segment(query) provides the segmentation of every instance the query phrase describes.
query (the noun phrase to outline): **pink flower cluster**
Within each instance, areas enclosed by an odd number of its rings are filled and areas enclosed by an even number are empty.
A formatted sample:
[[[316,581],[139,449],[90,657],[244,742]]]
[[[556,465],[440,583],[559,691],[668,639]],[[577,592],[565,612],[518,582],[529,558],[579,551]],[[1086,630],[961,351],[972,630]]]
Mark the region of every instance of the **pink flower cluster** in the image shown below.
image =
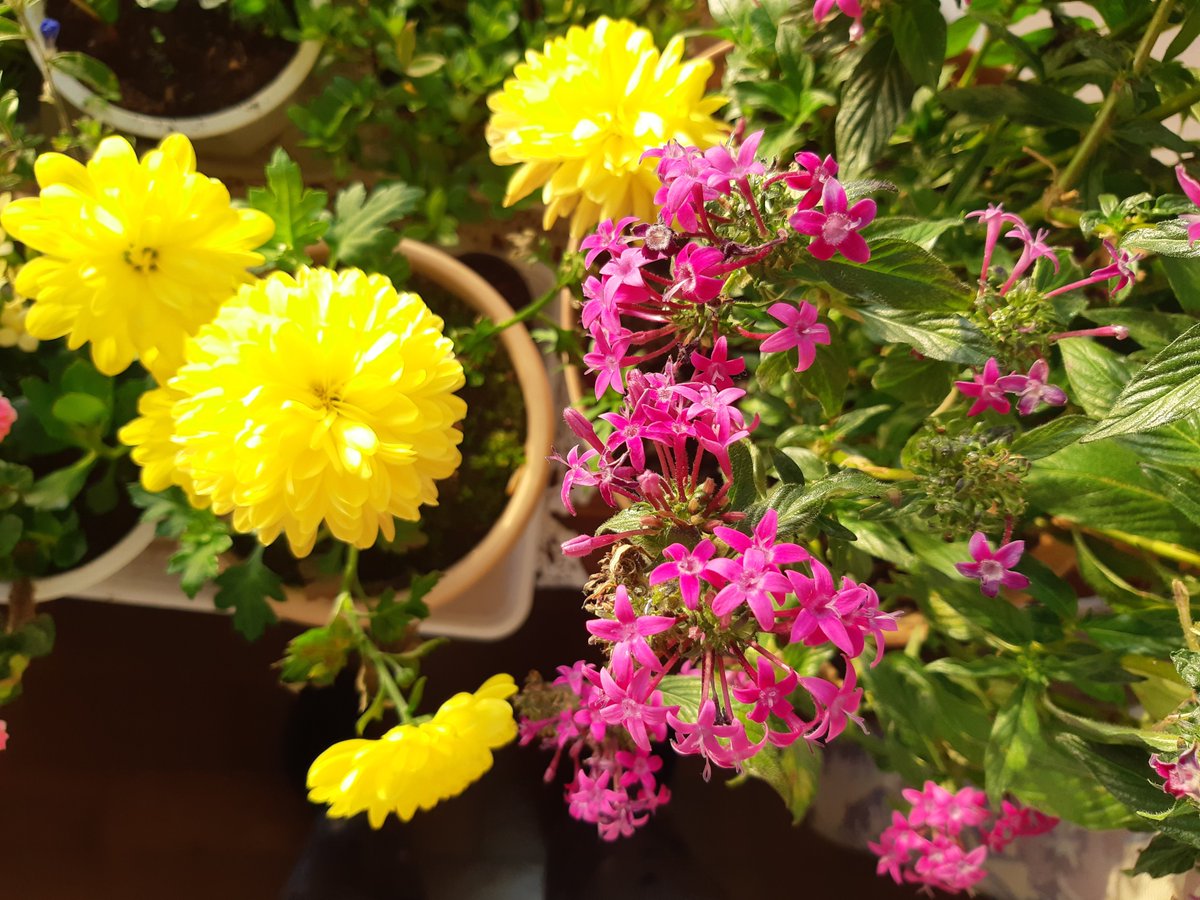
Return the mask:
[[[649,815],[670,800],[670,789],[657,783],[656,774],[662,767],[662,759],[652,752],[648,744],[630,743],[624,733],[610,728],[612,696],[622,695],[621,703],[637,704],[649,711],[644,717],[648,726],[641,736],[653,735],[656,740],[665,739],[665,717],[669,710],[662,706],[661,694],[643,685],[630,691],[617,686],[610,673],[598,671],[595,666],[580,661],[569,667],[561,665],[558,676],[552,683],[566,699],[554,715],[539,720],[523,717],[520,722],[520,745],[527,745],[538,739],[542,748],[555,752],[544,778],[552,782],[565,752],[574,765],[574,774],[564,790],[569,812],[576,819],[596,825],[601,838],[611,841],[629,835],[648,821]],[[617,672],[629,671],[626,664],[613,662]]]
[[[981,373],[976,373],[972,381],[956,381],[955,385],[961,394],[974,400],[968,411],[967,416],[975,416],[991,408],[1004,415],[1011,411],[1012,405],[1005,395],[1010,393],[1018,396],[1017,409],[1020,415],[1028,415],[1036,411],[1041,405],[1062,406],[1067,403],[1068,397],[1063,389],[1048,383],[1049,365],[1044,359],[1038,359],[1024,376],[1017,371],[1001,377],[998,361],[994,357],[989,359]]]
[[[1181,164],[1176,167],[1175,172],[1179,185],[1187,197],[1193,204],[1200,206],[1200,181],[1188,174],[1184,166]],[[1180,217],[1188,226],[1187,235],[1190,244],[1200,239],[1200,215],[1190,214]]]
[[[853,19],[849,36],[852,41],[858,41],[863,36],[863,27],[862,23],[863,11],[860,0],[816,0],[813,11],[814,19],[819,25],[836,5],[839,10]]]
[[[953,893],[969,891],[985,877],[984,865],[989,853],[1000,853],[1017,838],[1047,833],[1057,825],[1058,819],[1004,800],[1000,814],[992,814],[983,791],[967,786],[953,793],[928,780],[922,790],[905,789],[902,794],[912,807],[907,816],[898,811],[893,813],[892,824],[881,833],[879,841],[868,846],[879,858],[877,874],[887,874],[898,884],[908,882]]]
[[[1158,775],[1164,778],[1163,790],[1175,797],[1185,797],[1200,803],[1200,760],[1197,755],[1200,745],[1194,745],[1172,761],[1164,762],[1156,753],[1150,757],[1150,763]]]
[[[1056,274],[1060,269],[1060,262],[1054,251],[1044,242],[1049,233],[1048,229],[1039,229],[1035,234],[1020,216],[1005,211],[1002,205],[990,203],[985,210],[978,210],[967,214],[966,219],[978,218],[986,229],[984,255],[979,280],[981,288],[987,286],[992,257],[1004,225],[1011,225],[1012,229],[1004,236],[1017,239],[1021,244],[1021,251],[1012,271],[998,292],[1003,297],[1040,257],[1049,259]],[[1138,256],[1117,247],[1105,239],[1103,244],[1110,257],[1110,263],[1095,270],[1084,278],[1048,292],[1045,296],[1050,297],[1116,278],[1118,282],[1110,288],[1110,295],[1114,295],[1126,287],[1136,276],[1132,267]]]
[[[850,205],[844,188],[836,179],[837,161],[810,153],[797,153],[794,168],[771,173],[755,155],[763,133],[758,131],[741,141],[702,150],[672,142],[645,155],[657,159],[659,220],[642,224],[632,217],[605,221],[580,243],[589,269],[599,264],[598,274],[588,276],[583,283],[582,323],[592,341],[583,361],[595,375],[597,399],[608,389],[625,391],[623,369],[644,366],[709,333],[712,346],[724,334],[737,333],[763,341],[762,353],[798,349],[801,371],[812,364],[816,344],[829,342],[828,326],[816,323],[817,311],[812,305],[776,303],[768,312],[784,326],[776,332],[757,334],[744,328],[762,316],[747,308],[745,321],[737,321],[737,302],[723,293],[731,274],[762,261],[785,245],[796,234],[809,235],[808,252],[822,260],[838,253],[855,262],[867,262],[871,251],[858,231],[875,219],[875,203],[867,198]],[[786,208],[788,190],[801,194],[787,223],[779,213],[768,223],[766,209]]]

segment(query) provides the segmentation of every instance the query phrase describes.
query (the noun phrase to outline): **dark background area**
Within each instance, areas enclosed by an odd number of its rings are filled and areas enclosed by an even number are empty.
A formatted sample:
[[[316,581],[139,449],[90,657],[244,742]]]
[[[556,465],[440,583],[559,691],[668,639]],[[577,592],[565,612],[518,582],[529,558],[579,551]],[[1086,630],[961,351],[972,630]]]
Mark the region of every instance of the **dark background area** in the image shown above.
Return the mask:
[[[801,889],[806,897],[899,898],[917,895],[874,876],[874,858],[835,847],[806,828],[792,828],[783,805],[767,786],[754,781],[730,790],[721,773],[705,784],[696,759],[666,755],[673,801],[632,839],[606,845],[590,826],[570,820],[558,786],[541,781],[549,754],[513,745],[498,752],[494,770],[460,796],[402,826],[394,820],[375,833],[360,818],[331,824],[305,799],[302,783],[307,764],[324,746],[349,735],[356,714],[352,692],[334,689],[297,695],[278,685],[271,666],[298,628],[280,625],[255,644],[246,643],[221,616],[116,606],[98,602],[60,601],[45,605],[59,629],[54,654],[30,666],[23,696],[3,711],[12,738],[0,762],[0,898],[16,900],[265,900],[427,900],[636,898],[718,900]],[[493,643],[454,642],[429,658],[427,710],[458,690],[474,690],[488,675],[507,670],[520,681],[531,667],[546,672],[589,652],[577,590],[539,592],[531,618],[515,636]]]

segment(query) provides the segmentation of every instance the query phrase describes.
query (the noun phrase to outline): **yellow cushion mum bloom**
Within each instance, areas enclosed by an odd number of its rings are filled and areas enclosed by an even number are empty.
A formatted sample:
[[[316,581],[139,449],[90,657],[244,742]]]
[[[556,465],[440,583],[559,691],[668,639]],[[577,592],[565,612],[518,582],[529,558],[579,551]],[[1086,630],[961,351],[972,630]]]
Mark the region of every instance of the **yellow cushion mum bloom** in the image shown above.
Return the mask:
[[[642,153],[673,140],[704,149],[722,140],[727,128],[710,116],[726,99],[703,93],[713,65],[706,60],[682,62],[683,38],[675,37],[660,54],[650,33],[629,21],[600,18],[587,28],[571,27],[565,36],[548,41],[541,54],[531,50],[502,89],[487,99],[492,113],[486,132],[492,159],[498,165],[522,164],[509,183],[504,205],[510,205],[541,186],[545,205],[544,226],[548,230],[559,217],[571,216],[571,236],[580,238],[600,220],[628,215],[651,221],[654,213],[653,196],[658,186],[654,160],[642,161]]]
[[[264,261],[255,251],[275,231],[271,217],[254,210],[234,209],[224,184],[197,172],[194,152],[186,136],[172,134],[139,161],[130,143],[118,136],[104,139],[86,166],[60,153],[41,154],[34,165],[41,196],[14,201],[4,208],[0,221],[10,235],[43,254],[21,267],[14,286],[19,293],[36,300],[23,323],[29,334],[44,340],[66,336],[72,350],[90,342],[94,364],[103,374],[119,374],[137,358],[162,381],[181,363],[184,340],[212,317],[221,303],[252,277],[246,270]]]
[[[295,556],[308,555],[323,522],[335,538],[362,548],[371,547],[379,533],[394,537],[394,517],[417,521],[420,505],[437,503],[436,480],[450,476],[460,464],[458,421],[466,414],[466,404],[453,393],[466,382],[442,323],[414,293],[398,293],[386,276],[303,268],[293,277],[282,272],[245,286],[185,346],[185,362],[163,388],[142,395],[140,417],[121,430],[120,439],[131,446],[146,488],[158,491],[172,482],[183,486],[197,506],[208,502],[219,516],[232,512],[232,526],[244,533],[255,532],[265,545],[284,532]]]
[[[441,801],[458,795],[492,767],[492,751],[512,741],[518,732],[508,698],[518,690],[511,675],[501,674],[488,679],[475,693],[459,693],[444,704],[431,719],[419,724],[404,724],[390,730],[379,740],[358,739],[340,742],[324,751],[311,765],[308,775],[309,800],[329,804],[329,817],[350,817],[366,811],[371,827],[380,828],[390,812],[408,822],[418,809],[429,810]]]

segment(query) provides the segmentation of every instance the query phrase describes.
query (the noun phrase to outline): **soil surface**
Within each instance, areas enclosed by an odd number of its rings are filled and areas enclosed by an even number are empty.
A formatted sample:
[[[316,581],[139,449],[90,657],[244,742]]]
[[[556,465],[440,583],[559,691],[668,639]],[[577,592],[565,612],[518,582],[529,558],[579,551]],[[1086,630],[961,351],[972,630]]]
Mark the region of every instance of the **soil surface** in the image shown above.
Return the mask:
[[[182,0],[171,12],[157,12],[139,7],[135,0],[120,0],[119,18],[112,26],[94,18],[69,0],[47,0],[46,15],[61,22],[58,50],[81,51],[109,65],[118,78],[121,93],[120,108],[156,116],[194,116],[220,111],[248,98],[273,80],[296,52],[296,44],[232,21],[226,6],[205,11],[196,0]]]

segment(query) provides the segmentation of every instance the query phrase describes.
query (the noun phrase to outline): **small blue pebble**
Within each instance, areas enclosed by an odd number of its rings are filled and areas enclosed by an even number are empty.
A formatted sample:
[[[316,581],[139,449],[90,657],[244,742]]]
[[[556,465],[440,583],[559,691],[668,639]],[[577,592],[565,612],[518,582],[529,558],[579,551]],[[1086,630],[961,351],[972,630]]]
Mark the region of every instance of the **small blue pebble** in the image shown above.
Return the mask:
[[[61,26],[58,20],[51,18],[44,18],[39,27],[40,33],[46,46],[52,49],[55,44],[60,33]]]

